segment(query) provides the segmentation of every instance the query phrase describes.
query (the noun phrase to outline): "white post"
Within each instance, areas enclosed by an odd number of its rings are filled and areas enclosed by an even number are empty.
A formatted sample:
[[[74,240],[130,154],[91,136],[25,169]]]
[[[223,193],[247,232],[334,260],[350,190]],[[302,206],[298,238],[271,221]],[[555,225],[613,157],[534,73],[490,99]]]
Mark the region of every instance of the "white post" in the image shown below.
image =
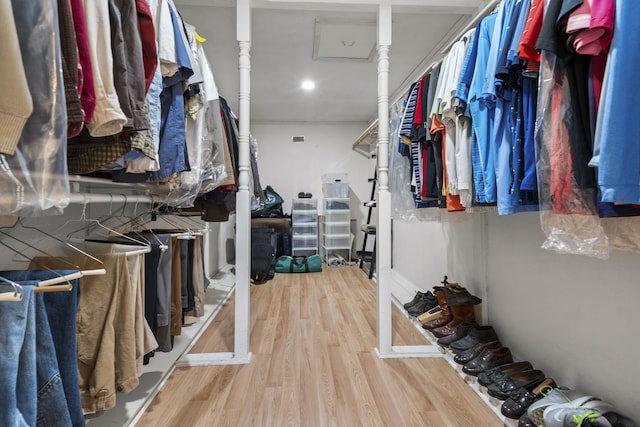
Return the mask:
[[[239,153],[239,167],[238,190],[236,197],[236,257],[235,312],[234,359],[249,359],[249,319],[250,255],[251,246],[250,233],[250,194],[249,190],[250,144],[249,140],[250,126],[250,55],[251,29],[251,15],[250,0],[237,0],[237,38],[239,46],[239,139],[238,143]]]
[[[377,242],[377,258],[376,263],[378,311],[377,337],[378,341],[377,352],[382,355],[392,353],[392,308],[390,283],[391,267],[391,213],[389,183],[389,50],[391,45],[392,29],[392,12],[390,4],[380,4],[378,12],[378,40],[377,44],[378,56],[378,132],[377,155],[378,169],[377,173],[378,185],[378,221],[376,238]]]
[[[389,189],[389,50],[391,45],[392,27],[392,12],[390,4],[380,4],[378,16],[378,130],[377,156],[378,168],[377,173],[378,185],[378,221],[376,237],[377,241],[377,257],[376,261],[377,279],[378,322],[377,327],[377,344],[376,353],[380,358],[441,357],[442,353],[438,348],[432,345],[415,345],[393,346],[392,341],[392,294],[391,290],[392,282],[391,257],[392,239],[391,224],[391,197]]]

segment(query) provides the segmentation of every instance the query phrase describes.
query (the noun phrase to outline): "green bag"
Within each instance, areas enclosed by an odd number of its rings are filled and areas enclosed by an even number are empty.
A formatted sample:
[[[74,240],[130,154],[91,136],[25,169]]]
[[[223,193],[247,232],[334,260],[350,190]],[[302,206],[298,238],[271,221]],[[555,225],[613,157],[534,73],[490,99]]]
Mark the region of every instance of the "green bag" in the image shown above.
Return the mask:
[[[282,255],[277,260],[275,269],[277,273],[297,273],[320,272],[322,271],[322,259],[320,255],[302,256],[293,256]]]

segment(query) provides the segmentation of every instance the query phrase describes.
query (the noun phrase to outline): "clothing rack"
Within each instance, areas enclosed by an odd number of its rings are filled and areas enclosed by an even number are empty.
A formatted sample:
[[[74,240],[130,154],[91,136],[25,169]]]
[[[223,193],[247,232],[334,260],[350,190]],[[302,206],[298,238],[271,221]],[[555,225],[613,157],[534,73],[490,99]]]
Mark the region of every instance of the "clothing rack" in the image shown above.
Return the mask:
[[[502,0],[490,0],[463,28],[450,40],[440,52],[441,55],[446,55],[451,48],[464,34],[477,25],[483,18],[492,13]],[[369,151],[361,147],[371,144],[369,140],[373,137],[377,137],[378,119],[376,118],[361,134],[352,145],[352,149],[370,158]],[[442,59],[431,63],[414,81],[420,79],[433,70]],[[399,93],[405,94],[410,89],[407,87]],[[392,105],[399,100],[395,99],[389,104]]]

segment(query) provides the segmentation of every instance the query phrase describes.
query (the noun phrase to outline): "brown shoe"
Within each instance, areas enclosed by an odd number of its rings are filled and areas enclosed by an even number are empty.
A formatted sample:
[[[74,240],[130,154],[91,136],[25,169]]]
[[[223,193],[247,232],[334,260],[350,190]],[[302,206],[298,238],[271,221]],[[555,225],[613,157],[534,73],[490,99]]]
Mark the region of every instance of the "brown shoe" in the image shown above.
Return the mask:
[[[464,322],[470,322],[475,321],[474,306],[470,304],[467,305],[451,306],[449,308],[452,314],[453,320],[442,327],[433,328],[432,333],[439,338],[454,334],[458,326]]]

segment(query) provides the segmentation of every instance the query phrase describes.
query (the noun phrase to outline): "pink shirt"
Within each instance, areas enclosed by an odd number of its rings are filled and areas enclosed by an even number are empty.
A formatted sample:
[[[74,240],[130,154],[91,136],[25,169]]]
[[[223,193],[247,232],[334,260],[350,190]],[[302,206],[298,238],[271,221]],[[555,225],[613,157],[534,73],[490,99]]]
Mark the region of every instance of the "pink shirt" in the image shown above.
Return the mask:
[[[584,0],[582,4],[571,13],[568,19],[566,32],[570,34],[575,33],[573,45],[577,53],[596,56],[603,51],[607,52],[612,38],[614,21],[614,0]]]
[[[91,122],[96,103],[92,65],[89,50],[87,34],[86,21],[82,0],[70,0],[78,51],[78,57],[82,70],[81,104],[84,114],[84,122],[89,123]]]

